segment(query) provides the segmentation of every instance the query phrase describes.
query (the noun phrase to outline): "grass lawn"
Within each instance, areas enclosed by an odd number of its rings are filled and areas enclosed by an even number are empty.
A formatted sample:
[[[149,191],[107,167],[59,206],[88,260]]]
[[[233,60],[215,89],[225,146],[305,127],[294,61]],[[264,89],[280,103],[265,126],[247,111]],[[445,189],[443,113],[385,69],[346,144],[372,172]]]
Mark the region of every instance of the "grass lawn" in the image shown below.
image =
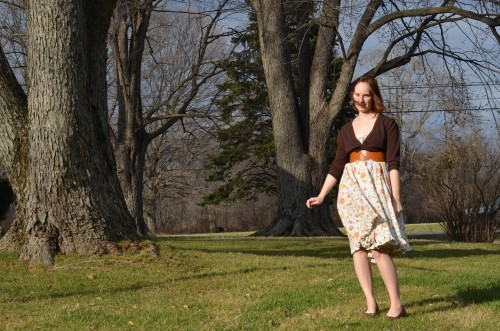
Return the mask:
[[[248,233],[181,236],[166,236],[155,239],[160,249],[159,261],[147,252],[102,257],[58,256],[54,268],[30,267],[18,260],[15,254],[0,252],[0,330],[297,330],[496,330],[500,324],[500,245],[456,243],[419,237],[418,233],[442,232],[438,225],[408,226],[413,252],[395,259],[399,272],[402,296],[410,317],[395,321],[388,321],[383,317],[388,309],[388,298],[375,265],[374,282],[382,314],[374,319],[364,319],[364,300],[353,270],[347,238],[249,238]]]

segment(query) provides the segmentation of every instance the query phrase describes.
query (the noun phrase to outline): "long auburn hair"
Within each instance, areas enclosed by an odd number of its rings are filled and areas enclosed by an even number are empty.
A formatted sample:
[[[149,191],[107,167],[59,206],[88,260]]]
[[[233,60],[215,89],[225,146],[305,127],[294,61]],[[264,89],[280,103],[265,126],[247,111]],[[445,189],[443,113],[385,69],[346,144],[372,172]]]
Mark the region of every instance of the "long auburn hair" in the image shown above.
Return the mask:
[[[353,97],[355,86],[359,83],[363,82],[368,84],[370,88],[372,95],[374,103],[373,104],[373,111],[379,114],[387,110],[383,102],[379,87],[377,81],[373,78],[369,76],[361,76],[354,81],[351,86],[350,97],[353,102]]]

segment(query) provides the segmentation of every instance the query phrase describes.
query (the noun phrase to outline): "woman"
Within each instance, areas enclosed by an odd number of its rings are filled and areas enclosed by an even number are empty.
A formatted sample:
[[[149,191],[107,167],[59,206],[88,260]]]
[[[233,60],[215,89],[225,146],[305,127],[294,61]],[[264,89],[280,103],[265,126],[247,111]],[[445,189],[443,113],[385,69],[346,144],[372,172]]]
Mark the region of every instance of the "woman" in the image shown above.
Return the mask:
[[[371,269],[369,258],[374,258],[388,292],[391,305],[386,317],[393,319],[405,317],[407,312],[401,302],[397,273],[391,256],[411,250],[405,233],[400,196],[400,177],[399,173],[400,139],[399,128],[394,120],[382,114],[385,109],[376,79],[363,75],[353,83],[350,95],[358,115],[354,120],[343,126],[338,136],[336,156],[319,195],[308,199],[306,203],[308,208],[321,204],[334,186],[340,180],[337,205],[339,214],[348,236],[356,274],[366,299],[367,309],[364,314],[368,317],[374,317],[378,312],[378,307],[373,290]]]

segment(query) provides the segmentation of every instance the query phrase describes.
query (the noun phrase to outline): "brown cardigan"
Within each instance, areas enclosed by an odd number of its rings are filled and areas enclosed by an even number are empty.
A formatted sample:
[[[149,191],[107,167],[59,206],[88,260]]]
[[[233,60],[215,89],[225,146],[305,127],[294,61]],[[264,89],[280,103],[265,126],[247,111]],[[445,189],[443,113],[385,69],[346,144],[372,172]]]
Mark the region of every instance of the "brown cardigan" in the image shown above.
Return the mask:
[[[386,163],[389,171],[394,169],[399,170],[400,160],[400,142],[401,140],[399,128],[395,120],[382,114],[379,114],[372,130],[366,137],[363,144],[355,137],[352,121],[349,122],[342,127],[337,137],[337,149],[335,158],[331,165],[330,169],[328,173],[339,181],[343,172],[345,164],[349,162],[349,156],[351,152],[363,150],[372,151],[380,151],[385,152]]]

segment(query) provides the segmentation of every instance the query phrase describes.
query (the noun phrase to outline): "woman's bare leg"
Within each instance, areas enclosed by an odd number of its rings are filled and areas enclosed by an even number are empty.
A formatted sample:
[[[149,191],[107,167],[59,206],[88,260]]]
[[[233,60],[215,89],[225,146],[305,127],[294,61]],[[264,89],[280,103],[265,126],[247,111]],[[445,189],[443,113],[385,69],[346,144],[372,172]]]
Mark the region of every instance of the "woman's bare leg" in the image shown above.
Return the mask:
[[[372,313],[376,312],[377,303],[376,302],[373,290],[372,277],[371,268],[369,260],[367,256],[368,252],[364,250],[358,250],[353,255],[353,259],[355,271],[359,282],[366,299],[366,303],[367,307],[366,313]]]
[[[372,251],[372,254],[375,260],[383,280],[388,292],[391,304],[390,308],[386,316],[393,317],[399,315],[403,308],[400,297],[398,278],[397,272],[391,256],[387,254],[375,251]]]

